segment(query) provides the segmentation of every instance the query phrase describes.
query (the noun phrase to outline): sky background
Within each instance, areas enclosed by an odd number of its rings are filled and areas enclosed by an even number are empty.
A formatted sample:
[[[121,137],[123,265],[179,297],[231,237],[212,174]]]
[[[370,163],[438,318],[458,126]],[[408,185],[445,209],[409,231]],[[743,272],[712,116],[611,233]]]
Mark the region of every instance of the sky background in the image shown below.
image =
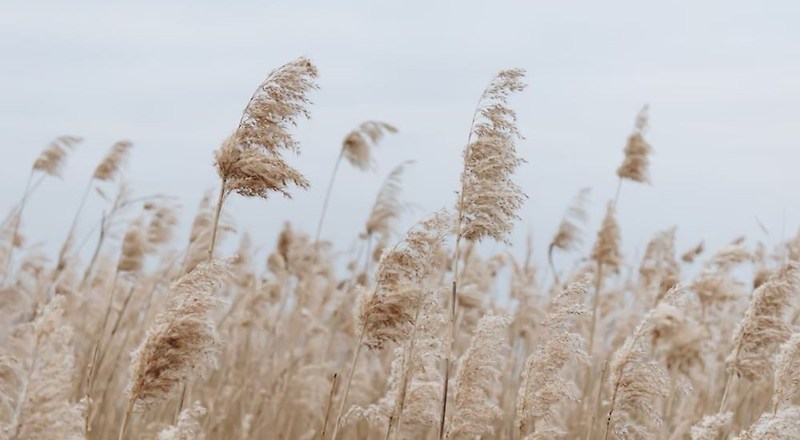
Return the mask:
[[[19,200],[32,162],[51,139],[66,133],[86,138],[69,159],[63,180],[46,180],[25,212],[23,231],[31,242],[61,243],[93,169],[115,140],[128,139],[135,144],[125,175],[136,195],[169,194],[181,202],[185,232],[202,194],[218,185],[211,154],[236,126],[247,100],[269,71],[303,54],[319,67],[321,89],[313,94],[312,120],[302,122],[296,131],[303,152],[290,160],[313,183],[310,192],[297,192],[294,199],[247,200],[232,196],[226,206],[240,230],[247,230],[258,244],[271,248],[285,219],[313,234],[332,167],[346,133],[365,120],[384,120],[400,129],[377,150],[378,169],[372,174],[343,165],[334,189],[323,236],[346,248],[362,228],[380,184],[393,167],[408,158],[417,161],[405,174],[403,198],[420,206],[397,226],[401,232],[424,214],[453,204],[475,100],[498,69],[525,67],[529,89],[512,99],[525,140],[518,149],[527,161],[516,177],[530,197],[513,237],[521,254],[525,236],[532,230],[540,262],[566,206],[581,187],[593,187],[588,245],[617,186],[615,171],[638,110],[646,103],[651,106],[652,186],[624,183],[619,211],[625,253],[639,255],[653,233],[677,224],[679,252],[704,239],[713,248],[743,234],[772,243],[796,233],[799,223],[800,142],[800,3],[795,1],[584,1],[403,2],[347,1],[5,1],[0,6],[0,128],[3,154],[0,163],[0,208],[7,209]],[[93,194],[82,218],[81,232],[86,233],[107,204]]]

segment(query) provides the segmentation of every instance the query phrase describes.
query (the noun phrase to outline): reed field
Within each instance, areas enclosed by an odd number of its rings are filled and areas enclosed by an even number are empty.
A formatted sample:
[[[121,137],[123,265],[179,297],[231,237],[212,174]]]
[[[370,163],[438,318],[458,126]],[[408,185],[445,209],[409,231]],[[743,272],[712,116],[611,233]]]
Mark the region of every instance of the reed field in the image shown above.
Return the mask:
[[[476,108],[464,141],[460,182],[451,204],[432,212],[410,209],[414,201],[401,192],[405,163],[398,164],[380,188],[365,189],[363,203],[373,206],[352,249],[338,249],[331,243],[348,241],[325,223],[326,212],[336,209],[336,176],[369,171],[378,159],[376,147],[388,137],[404,135],[389,121],[374,120],[349,128],[328,181],[313,182],[314,190],[326,193],[315,230],[302,230],[288,221],[269,243],[255,243],[236,227],[237,212],[226,204],[232,198],[261,198],[263,204],[310,189],[311,183],[290,159],[304,148],[294,133],[296,125],[311,124],[319,73],[311,60],[302,57],[273,69],[245,103],[239,124],[216,150],[206,172],[218,175],[218,186],[205,194],[190,224],[180,224],[175,200],[161,195],[135,197],[121,181],[135,144],[123,140],[113,145],[88,180],[81,204],[62,216],[72,224],[62,242],[30,247],[38,232],[26,229],[26,206],[44,180],[59,178],[82,139],[74,135],[55,138],[31,165],[29,179],[17,186],[19,204],[10,207],[0,227],[0,438],[5,439],[661,439],[800,439],[800,235],[769,246],[745,236],[719,248],[676,249],[676,228],[654,232],[642,255],[635,258],[620,251],[627,219],[617,219],[617,207],[626,203],[623,186],[650,185],[651,146],[648,140],[649,107],[631,116],[631,134],[605,155],[619,154],[619,167],[608,171],[608,179],[618,183],[616,194],[597,194],[587,187],[566,201],[560,226],[552,237],[537,232],[536,245],[547,249],[547,262],[533,259],[533,240],[512,243],[511,231],[521,219],[530,189],[514,183],[521,163],[515,104],[525,97],[525,70],[513,68],[498,71],[483,91],[475,90]],[[102,217],[82,209],[89,196],[105,199]],[[588,206],[605,206],[603,221],[587,222]],[[397,219],[412,214],[417,223],[406,231],[398,230]],[[188,242],[174,239],[178,230],[191,230]],[[498,242],[494,255],[479,245]],[[256,249],[269,249],[267,259],[257,257]]]

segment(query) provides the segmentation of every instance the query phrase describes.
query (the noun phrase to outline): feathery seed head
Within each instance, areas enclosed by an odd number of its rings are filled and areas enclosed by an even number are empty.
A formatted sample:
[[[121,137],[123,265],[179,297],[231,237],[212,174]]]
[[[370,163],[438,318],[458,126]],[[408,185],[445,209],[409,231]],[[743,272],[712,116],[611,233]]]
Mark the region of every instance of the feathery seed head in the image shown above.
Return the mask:
[[[598,233],[591,256],[593,260],[616,273],[619,272],[622,257],[620,251],[620,230],[615,217],[615,207],[613,202],[608,202],[607,209],[601,228]]]
[[[142,411],[165,400],[183,383],[197,376],[203,377],[207,370],[215,366],[219,340],[212,314],[223,302],[215,294],[218,285],[230,277],[226,261],[213,260],[201,264],[173,283],[168,301],[157,315],[140,346],[132,353],[131,374],[126,392],[129,399],[133,402],[135,410]]]
[[[395,127],[387,123],[379,121],[366,121],[346,136],[342,144],[342,153],[349,163],[363,171],[366,171],[374,165],[374,161],[371,150],[379,144],[385,134],[392,134],[398,132]]]
[[[469,240],[476,241],[489,237],[495,240],[505,242],[518,216],[517,212],[526,198],[520,187],[511,180],[511,176],[523,161],[516,153],[516,140],[521,138],[516,125],[516,114],[508,105],[508,99],[511,93],[523,90],[526,85],[521,81],[525,74],[523,69],[511,69],[499,72],[481,96],[470,135],[470,140],[464,152],[464,166],[461,177],[461,189],[456,208],[461,217],[457,219],[461,236]]]
[[[130,149],[132,148],[133,144],[128,141],[119,141],[113,145],[108,153],[96,168],[92,178],[102,181],[111,181],[115,179],[128,157]]]
[[[60,177],[68,152],[84,139],[73,136],[61,136],[52,141],[41,153],[34,163],[32,168],[37,171],[41,171],[51,176]]]
[[[652,147],[644,138],[648,123],[649,117],[648,112],[649,108],[647,105],[642,108],[637,116],[634,132],[629,137],[626,146],[624,150],[625,156],[623,163],[617,170],[617,175],[622,179],[627,179],[641,183],[650,183],[649,170],[649,156],[652,151]]]

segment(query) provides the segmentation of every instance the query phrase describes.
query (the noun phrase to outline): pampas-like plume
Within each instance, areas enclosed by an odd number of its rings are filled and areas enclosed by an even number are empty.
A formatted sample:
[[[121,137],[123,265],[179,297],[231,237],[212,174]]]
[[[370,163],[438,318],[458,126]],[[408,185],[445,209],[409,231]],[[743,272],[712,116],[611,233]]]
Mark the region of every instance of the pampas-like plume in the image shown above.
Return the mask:
[[[74,148],[74,146],[83,141],[83,138],[68,135],[59,137],[52,141],[41,153],[34,163],[32,169],[36,171],[41,171],[51,176],[60,177],[68,152]]]
[[[141,219],[133,222],[126,232],[122,244],[122,252],[117,267],[118,272],[136,272],[142,269],[144,263],[146,250],[148,246],[141,222]]]
[[[523,161],[516,153],[516,141],[521,138],[516,125],[516,114],[508,105],[508,99],[511,93],[524,90],[526,85],[521,81],[525,74],[523,69],[510,69],[499,72],[481,96],[475,115],[467,147],[464,152],[464,166],[461,177],[461,187],[456,208],[458,214],[458,236],[469,240],[478,241],[486,237],[505,242],[518,216],[517,212],[526,198],[520,187],[511,180],[511,176]]]
[[[797,263],[789,262],[753,293],[750,303],[734,334],[734,348],[726,360],[731,373],[752,381],[763,379],[771,374],[771,354],[775,347],[788,339],[791,334],[790,328],[784,320],[784,314],[789,308],[792,300],[798,292],[798,283],[800,283],[800,267]]]
[[[335,163],[327,189],[315,236],[315,243],[319,242],[323,224],[334,182],[342,159],[345,158],[355,167],[365,171],[373,166],[375,161],[372,157],[372,148],[376,147],[385,134],[390,133],[396,133],[397,129],[393,126],[387,123],[378,121],[368,121],[363,123],[356,129],[349,133],[344,139],[340,153]]]
[[[776,413],[764,413],[756,423],[733,440],[794,440],[800,438],[800,406],[789,406]]]
[[[508,105],[508,99],[512,93],[522,91],[526,86],[522,81],[525,74],[524,69],[509,69],[500,71],[481,95],[474,113],[467,144],[464,153],[464,164],[461,176],[461,185],[456,204],[456,240],[452,263],[453,277],[449,319],[450,335],[447,345],[439,436],[440,440],[445,437],[451,356],[455,335],[455,322],[458,299],[458,281],[460,258],[460,243],[462,238],[478,242],[486,237],[505,242],[518,216],[517,212],[526,198],[521,188],[511,180],[511,176],[524,161],[516,155],[516,141],[522,138],[516,126],[516,113]]]
[[[481,317],[469,347],[462,357],[455,380],[453,416],[447,431],[447,438],[456,437],[473,437],[494,434],[493,423],[502,413],[496,400],[495,392],[500,385],[500,378],[507,346],[507,331],[510,321],[508,317],[490,314]]]
[[[366,121],[346,136],[342,144],[342,153],[345,159],[352,165],[360,170],[365,171],[374,165],[374,160],[371,153],[372,148],[378,145],[384,135],[396,133],[397,129],[392,125],[385,122],[377,121]]]
[[[586,210],[586,206],[591,192],[591,188],[583,188],[578,193],[562,219],[558,229],[548,249],[548,260],[555,279],[555,283],[559,284],[557,272],[553,260],[552,255],[555,248],[560,249],[563,251],[570,251],[581,245],[582,241],[582,226],[587,220],[588,216]]]
[[[406,206],[400,199],[402,175],[408,165],[413,164],[413,161],[406,161],[397,166],[390,172],[377,195],[365,226],[365,233],[366,237],[370,237],[377,233],[383,240],[387,240],[392,231],[393,222],[399,218]]]
[[[364,329],[364,345],[372,349],[381,349],[386,341],[400,342],[406,338],[413,322],[413,318],[423,296],[431,287],[429,282],[437,267],[437,261],[443,241],[449,229],[451,217],[443,211],[426,218],[408,232],[405,238],[394,247],[385,252],[380,261],[375,277],[377,285],[374,290],[362,296],[358,318]]]
[[[128,141],[119,141],[113,145],[108,153],[97,166],[93,175],[93,179],[104,181],[110,181],[115,179],[119,172],[119,171],[127,159],[129,152],[133,145]]]
[[[202,264],[176,281],[171,288],[170,296],[159,312],[141,344],[132,354],[131,373],[126,393],[128,397],[128,410],[143,411],[152,406],[167,399],[178,386],[196,376],[203,376],[207,370],[215,365],[219,342],[215,324],[210,314],[223,303],[214,293],[219,284],[229,277],[227,263],[220,260],[214,260]]]
[[[698,243],[698,244],[687,251],[681,256],[682,262],[690,263],[694,262],[695,258],[701,254],[704,250],[704,242],[702,241]]]
[[[586,207],[591,192],[591,188],[583,188],[578,193],[562,219],[557,232],[550,245],[551,248],[557,248],[566,251],[573,250],[582,243],[582,239],[581,235],[582,231],[581,225],[585,223],[588,216],[586,211]]]
[[[593,354],[595,333],[597,324],[597,319],[598,309],[605,271],[608,269],[618,274],[622,258],[620,250],[620,231],[614,215],[615,209],[615,202],[608,202],[607,207],[607,211],[599,231],[590,257],[596,262],[596,266],[595,287],[592,302],[592,311],[590,323],[587,351],[591,354]]]
[[[645,292],[649,293],[653,291],[656,302],[680,280],[680,267],[675,257],[675,241],[676,227],[658,233],[648,244],[639,269],[640,279],[645,288]]]
[[[153,212],[152,216],[146,230],[147,242],[151,247],[168,243],[172,239],[175,227],[178,223],[178,219],[176,209],[171,206],[164,205],[146,204],[145,209]]]
[[[609,202],[607,206],[607,210],[593,248],[591,256],[599,265],[616,273],[619,271],[621,261],[620,242],[620,231],[619,226],[615,218],[615,203]]]
[[[691,440],[717,440],[721,434],[722,430],[728,428],[732,420],[733,416],[733,412],[726,412],[706,416],[697,424],[691,428]]]
[[[631,438],[648,439],[653,437],[642,419],[649,420],[657,424],[661,422],[656,405],[657,398],[667,396],[669,392],[669,379],[666,372],[658,362],[650,360],[648,354],[650,350],[647,336],[652,330],[653,309],[644,316],[644,317],[633,333],[615,353],[610,364],[609,383],[612,393],[606,424],[604,440],[612,430],[619,438]],[[672,292],[668,295],[676,294]]]
[[[291,198],[288,185],[292,184],[304,189],[310,185],[301,173],[286,163],[281,154],[284,150],[299,152],[299,144],[294,138],[290,130],[301,117],[309,117],[307,93],[316,88],[317,69],[308,59],[301,57],[271,72],[256,90],[244,110],[237,128],[225,141],[220,149],[215,154],[215,162],[221,183],[209,255],[211,260],[216,242],[217,224],[225,197],[231,192],[236,192],[244,196],[267,198],[271,192],[277,192]]]
[[[187,408],[181,411],[177,424],[166,428],[162,430],[158,433],[157,440],[203,440],[205,437],[199,419],[206,415],[206,410],[198,400],[192,408]]]
[[[286,197],[291,198],[287,182],[303,189],[308,188],[309,183],[301,173],[286,163],[280,156],[253,149],[240,149],[233,145],[234,139],[229,138],[217,154],[216,159],[219,175],[226,183],[225,193],[232,191],[246,197],[260,197],[266,199],[271,192],[278,192]]]
[[[793,398],[800,390],[800,333],[795,333],[782,345],[779,353],[775,360],[774,390],[773,395],[773,407],[774,411],[778,411],[781,407],[791,403]]]
[[[565,434],[562,430],[553,424],[555,413],[566,400],[579,401],[580,397],[575,384],[561,377],[561,370],[570,362],[588,363],[590,360],[583,347],[584,341],[581,335],[571,331],[575,318],[587,314],[584,304],[585,297],[590,287],[590,281],[585,279],[571,284],[553,300],[551,309],[542,325],[544,345],[528,357],[518,393],[515,425],[519,434],[518,438],[522,438],[526,433],[528,423],[533,421],[537,438],[554,438]]]
[[[649,155],[652,151],[650,144],[644,139],[644,135],[647,129],[649,116],[648,115],[649,106],[645,105],[640,111],[636,119],[634,131],[629,137],[624,151],[625,155],[624,161],[617,170],[617,174],[620,179],[627,179],[641,183],[650,183],[649,170]]]

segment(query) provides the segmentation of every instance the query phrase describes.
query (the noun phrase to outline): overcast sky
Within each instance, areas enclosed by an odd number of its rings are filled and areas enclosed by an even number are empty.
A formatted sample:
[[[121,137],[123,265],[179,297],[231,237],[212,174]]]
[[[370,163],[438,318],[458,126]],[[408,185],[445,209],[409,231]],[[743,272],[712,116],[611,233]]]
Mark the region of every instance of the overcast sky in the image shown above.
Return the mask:
[[[385,120],[401,130],[379,147],[377,172],[366,174],[344,165],[334,189],[325,235],[345,247],[359,231],[384,175],[405,159],[417,160],[405,177],[404,198],[421,206],[399,226],[402,231],[422,214],[453,204],[474,102],[498,69],[521,66],[527,70],[529,89],[513,99],[525,140],[519,148],[526,161],[517,178],[530,197],[514,238],[521,243],[528,230],[533,231],[541,257],[570,198],[583,186],[593,187],[590,231],[592,236],[617,185],[615,173],[638,109],[647,102],[651,106],[652,186],[623,185],[619,214],[626,253],[637,253],[654,232],[677,224],[679,251],[703,239],[714,247],[743,234],[772,242],[795,233],[800,222],[800,150],[800,3],[793,1],[511,1],[389,2],[365,1],[64,1],[5,0],[0,8],[0,124],[3,154],[0,163],[0,206],[5,210],[20,199],[31,162],[52,138],[68,133],[86,138],[69,161],[63,181],[46,180],[26,211],[23,231],[34,241],[61,242],[94,166],[116,140],[129,139],[135,146],[125,175],[137,195],[163,193],[178,197],[187,223],[203,193],[218,185],[211,154],[235,127],[249,96],[270,70],[304,54],[319,66],[321,90],[313,94],[312,120],[302,122],[297,131],[303,153],[290,161],[312,181],[312,189],[291,201],[230,199],[227,207],[240,229],[250,231],[257,243],[272,246],[281,223],[288,219],[313,234],[328,179],[344,134],[366,119]],[[104,204],[95,196],[84,214],[84,232],[99,216]]]

